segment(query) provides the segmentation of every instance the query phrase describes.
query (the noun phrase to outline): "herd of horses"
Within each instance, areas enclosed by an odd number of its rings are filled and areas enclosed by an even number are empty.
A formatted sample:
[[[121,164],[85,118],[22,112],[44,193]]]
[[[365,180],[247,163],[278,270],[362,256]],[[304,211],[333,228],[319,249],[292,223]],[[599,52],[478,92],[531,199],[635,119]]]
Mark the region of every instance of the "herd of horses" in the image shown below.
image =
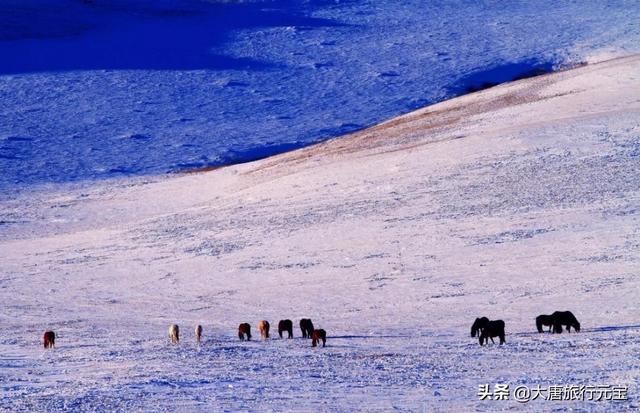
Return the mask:
[[[573,327],[576,332],[580,332],[580,324],[574,315],[569,311],[557,311],[550,315],[539,315],[536,319],[536,328],[539,333],[544,333],[544,326],[549,326],[549,332],[560,334],[563,330],[564,325],[568,333]],[[476,319],[471,328],[471,337],[478,335],[480,345],[488,344],[489,338],[494,343],[493,338],[498,337],[501,345],[505,343],[505,322],[502,320],[490,320],[486,317],[481,317]]]
[[[557,311],[550,315],[539,315],[536,319],[536,328],[539,333],[544,333],[544,327],[549,326],[549,332],[560,334],[565,326],[568,333],[573,327],[576,332],[580,332],[580,324],[571,311]],[[488,344],[489,339],[494,343],[494,338],[498,337],[501,345],[505,343],[505,322],[501,320],[490,320],[486,317],[476,318],[471,328],[471,337],[478,336],[480,345]],[[324,348],[326,344],[326,331],[322,329],[315,329],[311,319],[300,319],[299,325],[303,338],[312,340],[312,347],[316,347],[321,341]],[[279,338],[283,339],[283,333],[287,333],[287,339],[293,339],[293,322],[289,319],[279,320],[278,329]],[[247,323],[241,323],[238,328],[238,338],[242,341],[251,339],[251,325]],[[179,325],[171,324],[168,331],[169,339],[172,344],[179,344],[180,338]],[[46,330],[43,337],[44,349],[55,347],[55,332]],[[260,320],[257,325],[262,339],[269,339],[270,323],[266,320]],[[196,325],[194,333],[198,346],[201,342],[203,330],[202,325]]]
[[[326,347],[326,331],[323,329],[315,329],[311,319],[302,318],[299,323],[300,328],[303,338],[312,338],[312,347],[316,347],[322,341],[322,347]],[[283,338],[283,333],[287,333],[287,339],[293,339],[293,322],[289,319],[279,320],[278,327],[278,333],[281,339]],[[251,325],[248,323],[241,323],[238,328],[238,338],[242,341],[250,341],[252,337],[251,330]],[[172,344],[179,344],[179,326],[175,324],[171,324],[168,331],[169,339]],[[269,339],[270,323],[266,320],[260,320],[258,323],[258,329],[263,339]],[[196,342],[200,345],[203,329],[201,325],[196,325],[195,330],[195,334]]]

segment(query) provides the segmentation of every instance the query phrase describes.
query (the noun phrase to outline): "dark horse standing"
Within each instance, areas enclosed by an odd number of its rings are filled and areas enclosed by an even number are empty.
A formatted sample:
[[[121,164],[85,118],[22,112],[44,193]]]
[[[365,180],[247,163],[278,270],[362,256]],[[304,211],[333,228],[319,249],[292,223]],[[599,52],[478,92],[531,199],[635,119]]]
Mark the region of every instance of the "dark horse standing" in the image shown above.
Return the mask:
[[[291,320],[287,319],[283,320],[280,320],[278,324],[278,331],[280,338],[283,338],[283,332],[287,331],[288,335],[288,338],[291,339],[293,338],[293,324]]]
[[[554,332],[559,334],[562,333],[562,326],[566,326],[567,333],[568,331],[569,333],[572,326],[576,332],[580,332],[580,324],[574,315],[569,311],[555,311],[551,316],[553,320]]]
[[[299,323],[303,338],[311,338],[311,336],[314,330],[313,322],[309,319],[301,319]]]
[[[52,331],[45,331],[44,335],[43,336],[43,340],[44,348],[54,348],[55,346],[55,333]]]
[[[550,315],[539,315],[536,319],[536,326],[539,333],[543,333],[543,327],[545,326],[549,326],[549,330],[548,330],[550,333],[554,324],[553,321],[553,317]]]
[[[250,341],[251,339],[251,329],[250,324],[246,323],[243,323],[239,325],[238,332],[238,336],[240,340],[244,341],[246,336],[246,340]]]
[[[562,333],[562,326],[565,326],[569,333],[572,326],[576,332],[580,332],[580,324],[574,315],[569,311],[557,311],[550,315],[541,315],[536,318],[536,326],[539,333],[543,333],[543,326],[550,326],[549,330],[559,334]]]
[[[312,340],[312,347],[316,347],[319,342],[322,341],[322,347],[325,347],[326,341],[326,331],[323,329],[318,329],[313,331],[311,336]]]
[[[485,343],[487,343],[490,338],[493,344],[494,342],[493,337],[499,337],[501,345],[505,343],[505,323],[501,320],[490,321],[487,317],[476,318],[476,319],[471,328],[471,336],[475,337],[477,333],[479,336],[479,342],[481,346]]]

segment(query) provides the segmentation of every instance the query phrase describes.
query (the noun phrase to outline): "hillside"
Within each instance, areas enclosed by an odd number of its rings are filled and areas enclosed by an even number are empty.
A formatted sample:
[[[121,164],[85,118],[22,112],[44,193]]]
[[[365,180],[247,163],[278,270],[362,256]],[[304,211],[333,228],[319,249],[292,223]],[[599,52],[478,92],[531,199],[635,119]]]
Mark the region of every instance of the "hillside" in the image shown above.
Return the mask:
[[[4,0],[0,2],[0,188],[0,200],[35,186],[157,174],[243,162],[294,149],[358,130],[436,102],[455,97],[484,86],[588,61],[595,54],[604,50],[617,56],[640,53],[640,9],[631,2],[560,2],[549,0],[513,2],[507,7],[496,2],[440,1],[426,6],[423,0],[392,1],[276,0]]]
[[[640,365],[639,273],[640,56],[630,56],[510,83],[426,107],[356,133],[266,159],[204,172],[107,180],[40,188],[0,203],[0,298],[5,306],[0,318],[5,333],[0,338],[0,408],[7,410],[154,411],[239,409],[348,411],[437,410],[551,409],[577,407],[572,403],[537,401],[525,406],[512,401],[478,401],[479,384],[578,385],[629,385],[629,400],[612,405],[599,401],[579,407],[619,410],[637,408]],[[279,319],[308,317],[329,333],[327,348],[313,350],[295,329],[296,339],[263,341],[239,342],[235,333],[238,323],[268,319],[274,328]],[[548,335],[535,332],[534,317],[558,310],[572,310],[583,325],[579,334]],[[468,333],[475,316],[506,320],[507,345],[482,347]],[[43,351],[39,339],[48,327],[59,333],[56,351]],[[184,330],[180,347],[167,345],[166,329],[175,322]],[[197,349],[191,331],[197,322],[204,326],[205,344]]]

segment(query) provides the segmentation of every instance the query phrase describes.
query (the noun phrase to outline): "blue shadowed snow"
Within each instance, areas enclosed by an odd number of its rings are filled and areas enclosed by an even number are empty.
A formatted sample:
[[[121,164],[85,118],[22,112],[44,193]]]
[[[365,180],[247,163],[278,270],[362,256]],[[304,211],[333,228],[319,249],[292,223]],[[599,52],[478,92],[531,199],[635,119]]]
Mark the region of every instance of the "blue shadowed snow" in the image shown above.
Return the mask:
[[[3,54],[12,57],[0,61],[0,74],[107,69],[118,70],[134,69],[139,70],[263,70],[271,67],[272,63],[247,57],[235,57],[211,51],[225,43],[230,33],[237,30],[256,30],[280,26],[329,27],[337,25],[333,20],[312,17],[296,12],[291,2],[283,2],[279,8],[265,8],[261,3],[243,3],[205,4],[198,2],[175,2],[175,6],[141,2],[83,1],[44,2],[34,0],[2,5],[0,40],[9,40],[2,45]],[[47,7],[34,7],[41,2]]]
[[[187,0],[4,0],[0,8],[0,193],[42,183],[80,181],[122,175],[142,175],[252,160],[353,131],[431,103],[513,79],[547,71],[566,62],[580,61],[589,52],[605,47],[637,52],[640,36],[640,9],[624,2],[512,2],[508,3],[395,1],[276,1],[222,2]]]
[[[501,65],[484,70],[477,71],[463,77],[458,80],[449,88],[449,92],[453,95],[457,95],[474,92],[492,87],[502,83],[536,76],[552,72],[554,68],[554,64],[550,62],[546,63],[534,60],[517,63],[512,63]]]

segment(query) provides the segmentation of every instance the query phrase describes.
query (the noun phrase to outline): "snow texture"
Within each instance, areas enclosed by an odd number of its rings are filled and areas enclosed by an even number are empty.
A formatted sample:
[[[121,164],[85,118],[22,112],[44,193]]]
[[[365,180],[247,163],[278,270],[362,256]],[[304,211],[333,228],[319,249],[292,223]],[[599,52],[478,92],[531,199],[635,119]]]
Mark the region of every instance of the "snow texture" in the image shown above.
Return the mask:
[[[0,409],[11,411],[453,411],[621,411],[637,409],[640,372],[639,249],[640,57],[632,56],[506,84],[421,109],[354,134],[262,160],[203,173],[115,178],[18,193],[0,203],[0,298],[2,302],[0,346]],[[169,88],[152,86],[176,71],[114,71],[98,77],[93,69],[49,75],[41,72],[2,77],[13,95],[25,81],[34,97],[39,78],[53,103],[50,115],[20,115],[29,122],[47,123],[55,111],[61,118],[91,116],[88,102],[60,108],[62,100],[92,99],[101,88],[85,82],[115,82],[113,96],[105,91],[101,104],[114,107],[112,118],[91,124],[93,146],[118,129],[106,123],[128,125],[115,98],[175,91],[184,79],[195,98],[184,103],[192,108],[199,100],[194,84],[206,85],[209,71],[183,72]],[[479,384],[542,385],[629,385],[628,402],[479,401]],[[312,349],[295,328],[295,340],[270,339],[239,342],[235,333],[239,323],[268,319],[275,328],[279,319],[309,317],[328,332],[328,347]],[[304,30],[279,27],[235,34],[238,55],[250,44],[247,36],[302,36],[303,42],[324,42],[342,28]],[[540,334],[535,331],[535,316],[570,309],[583,324],[580,334]],[[477,316],[506,320],[507,344],[481,347],[468,331]],[[127,132],[128,142],[158,139],[156,129],[178,138],[182,129],[163,123]],[[417,83],[402,79],[403,88],[380,87],[360,109],[366,111]],[[294,116],[306,127],[319,127],[328,112],[301,105]],[[401,7],[396,21],[387,15],[390,33],[369,32],[371,47],[380,47],[375,40],[403,32],[401,21],[413,15]],[[583,3],[559,4],[556,17],[575,29],[590,26],[564,14]],[[57,349],[45,351],[39,341],[45,328],[57,331]],[[253,120],[238,126],[237,119],[226,124],[272,134],[276,129]],[[181,345],[169,346],[166,331],[171,323],[181,325]],[[359,4],[320,6],[314,13],[326,17]],[[343,23],[380,19],[373,13],[343,15]],[[196,348],[192,331],[195,324],[204,325],[204,344]],[[154,115],[170,123],[175,119],[160,114],[170,106],[163,100]],[[274,81],[262,85],[285,94],[288,86]],[[529,50],[525,42],[505,46],[504,51]],[[125,160],[122,146],[104,161]],[[492,16],[507,31],[511,16]],[[274,50],[258,43],[255,50],[268,54]],[[469,13],[469,19],[488,19],[486,15]],[[454,13],[443,6],[429,13]],[[246,110],[264,113],[248,101]],[[469,52],[456,46],[447,54]],[[341,39],[339,53],[350,49]],[[454,55],[455,67],[465,63]],[[542,18],[530,15],[522,23]]]

